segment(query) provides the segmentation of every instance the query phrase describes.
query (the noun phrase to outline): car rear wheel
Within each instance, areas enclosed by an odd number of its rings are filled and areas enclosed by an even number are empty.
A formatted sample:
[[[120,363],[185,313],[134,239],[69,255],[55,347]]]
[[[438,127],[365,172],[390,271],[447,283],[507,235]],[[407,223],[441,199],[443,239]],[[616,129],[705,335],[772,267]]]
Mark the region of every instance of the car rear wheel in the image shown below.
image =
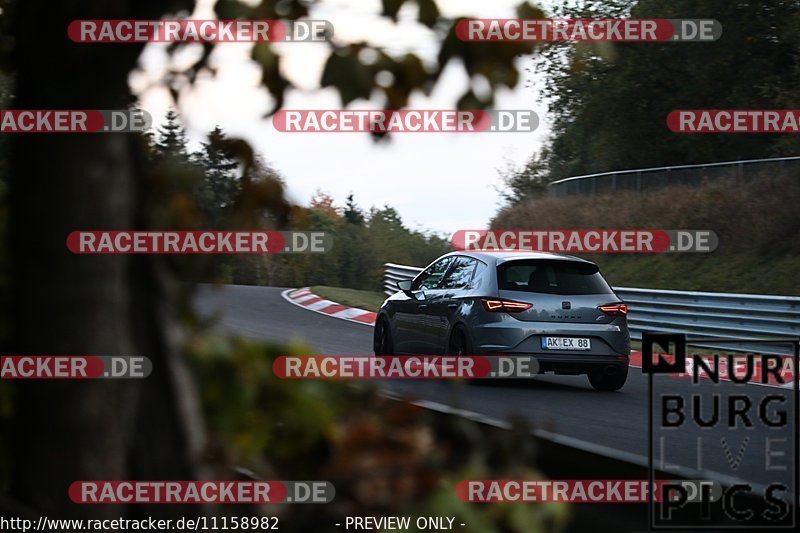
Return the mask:
[[[376,356],[390,356],[394,355],[394,349],[388,320],[385,317],[381,316],[375,326],[373,345],[374,352]]]
[[[588,377],[589,381],[593,388],[599,391],[615,391],[621,389],[624,385],[627,379],[629,365],[626,364],[616,367],[616,371],[609,372],[610,368],[606,367],[599,370],[589,372]]]
[[[454,328],[451,334],[446,355],[451,356],[470,356],[475,355],[473,349],[469,336],[465,328],[459,325]],[[473,385],[482,384],[485,380],[481,378],[469,378],[467,382]]]
[[[459,356],[472,355],[472,348],[466,330],[461,326],[456,326],[451,333],[446,355],[451,356]]]

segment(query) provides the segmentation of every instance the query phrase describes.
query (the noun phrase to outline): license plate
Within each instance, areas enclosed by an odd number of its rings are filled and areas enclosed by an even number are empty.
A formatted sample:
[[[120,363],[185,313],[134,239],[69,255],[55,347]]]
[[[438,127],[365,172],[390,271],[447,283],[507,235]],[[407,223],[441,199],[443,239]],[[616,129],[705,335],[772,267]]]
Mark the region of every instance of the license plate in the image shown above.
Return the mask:
[[[541,344],[543,349],[558,350],[591,350],[591,340],[586,338],[554,337],[541,337]]]

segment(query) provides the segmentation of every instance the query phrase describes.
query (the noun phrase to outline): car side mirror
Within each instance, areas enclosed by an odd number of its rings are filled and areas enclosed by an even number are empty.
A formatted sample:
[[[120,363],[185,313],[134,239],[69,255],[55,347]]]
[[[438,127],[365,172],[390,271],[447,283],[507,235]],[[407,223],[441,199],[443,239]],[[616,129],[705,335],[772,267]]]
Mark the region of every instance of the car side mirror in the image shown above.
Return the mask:
[[[412,280],[403,280],[396,283],[399,290],[400,290],[408,296],[413,297],[411,290]]]

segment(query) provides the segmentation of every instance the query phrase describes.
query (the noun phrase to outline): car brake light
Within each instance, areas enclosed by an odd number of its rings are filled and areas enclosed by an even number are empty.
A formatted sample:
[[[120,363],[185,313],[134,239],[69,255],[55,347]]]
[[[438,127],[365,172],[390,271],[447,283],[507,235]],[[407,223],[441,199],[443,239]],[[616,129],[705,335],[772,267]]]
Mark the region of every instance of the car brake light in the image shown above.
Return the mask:
[[[627,315],[628,309],[627,305],[623,303],[618,303],[616,304],[602,305],[597,308],[606,315],[615,316],[623,316]]]
[[[495,299],[481,299],[482,303],[487,312],[499,312],[518,313],[529,309],[534,305],[529,303],[519,302],[507,300]]]

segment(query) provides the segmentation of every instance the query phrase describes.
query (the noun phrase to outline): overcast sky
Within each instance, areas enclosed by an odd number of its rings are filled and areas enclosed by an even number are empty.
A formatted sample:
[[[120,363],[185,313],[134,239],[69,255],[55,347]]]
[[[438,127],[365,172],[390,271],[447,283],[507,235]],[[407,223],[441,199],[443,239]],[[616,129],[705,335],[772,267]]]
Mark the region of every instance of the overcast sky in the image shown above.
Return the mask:
[[[497,169],[505,166],[506,159],[520,164],[541,147],[547,132],[547,118],[534,90],[529,87],[534,80],[524,70],[518,88],[497,93],[496,109],[534,109],[542,120],[537,131],[530,133],[394,133],[391,142],[375,144],[366,133],[279,133],[263,115],[271,106],[271,97],[259,86],[260,68],[249,59],[251,45],[243,43],[219,44],[211,61],[218,69],[216,78],[204,77],[182,92],[179,109],[193,145],[217,124],[230,135],[245,138],[286,178],[290,198],[305,206],[317,188],[332,195],[339,206],[352,190],[360,207],[391,205],[397,209],[408,226],[450,234],[456,230],[484,228],[499,206]],[[439,48],[432,32],[414,21],[416,8],[413,3],[402,10],[399,25],[379,16],[381,0],[323,0],[310,17],[329,20],[335,28],[335,39],[340,42],[365,40],[397,52],[412,51],[431,61]],[[334,89],[319,90],[319,78],[329,50],[325,43],[282,43],[276,46],[284,58],[284,73],[297,88],[288,93],[284,109],[341,109],[341,101]],[[142,57],[143,71],[132,74],[130,84],[157,125],[172,104],[167,91],[157,83],[168,64],[163,44],[149,44]],[[415,96],[408,107],[434,109],[453,108],[469,81],[461,65],[451,63],[431,97]],[[444,16],[453,17],[462,15],[491,18],[511,18],[520,0],[438,0]],[[212,2],[201,0],[193,18],[213,18]],[[199,45],[191,45],[177,61],[188,61],[199,52]],[[348,108],[380,108],[381,102],[355,101]],[[520,68],[531,67],[531,57],[520,59]]]

